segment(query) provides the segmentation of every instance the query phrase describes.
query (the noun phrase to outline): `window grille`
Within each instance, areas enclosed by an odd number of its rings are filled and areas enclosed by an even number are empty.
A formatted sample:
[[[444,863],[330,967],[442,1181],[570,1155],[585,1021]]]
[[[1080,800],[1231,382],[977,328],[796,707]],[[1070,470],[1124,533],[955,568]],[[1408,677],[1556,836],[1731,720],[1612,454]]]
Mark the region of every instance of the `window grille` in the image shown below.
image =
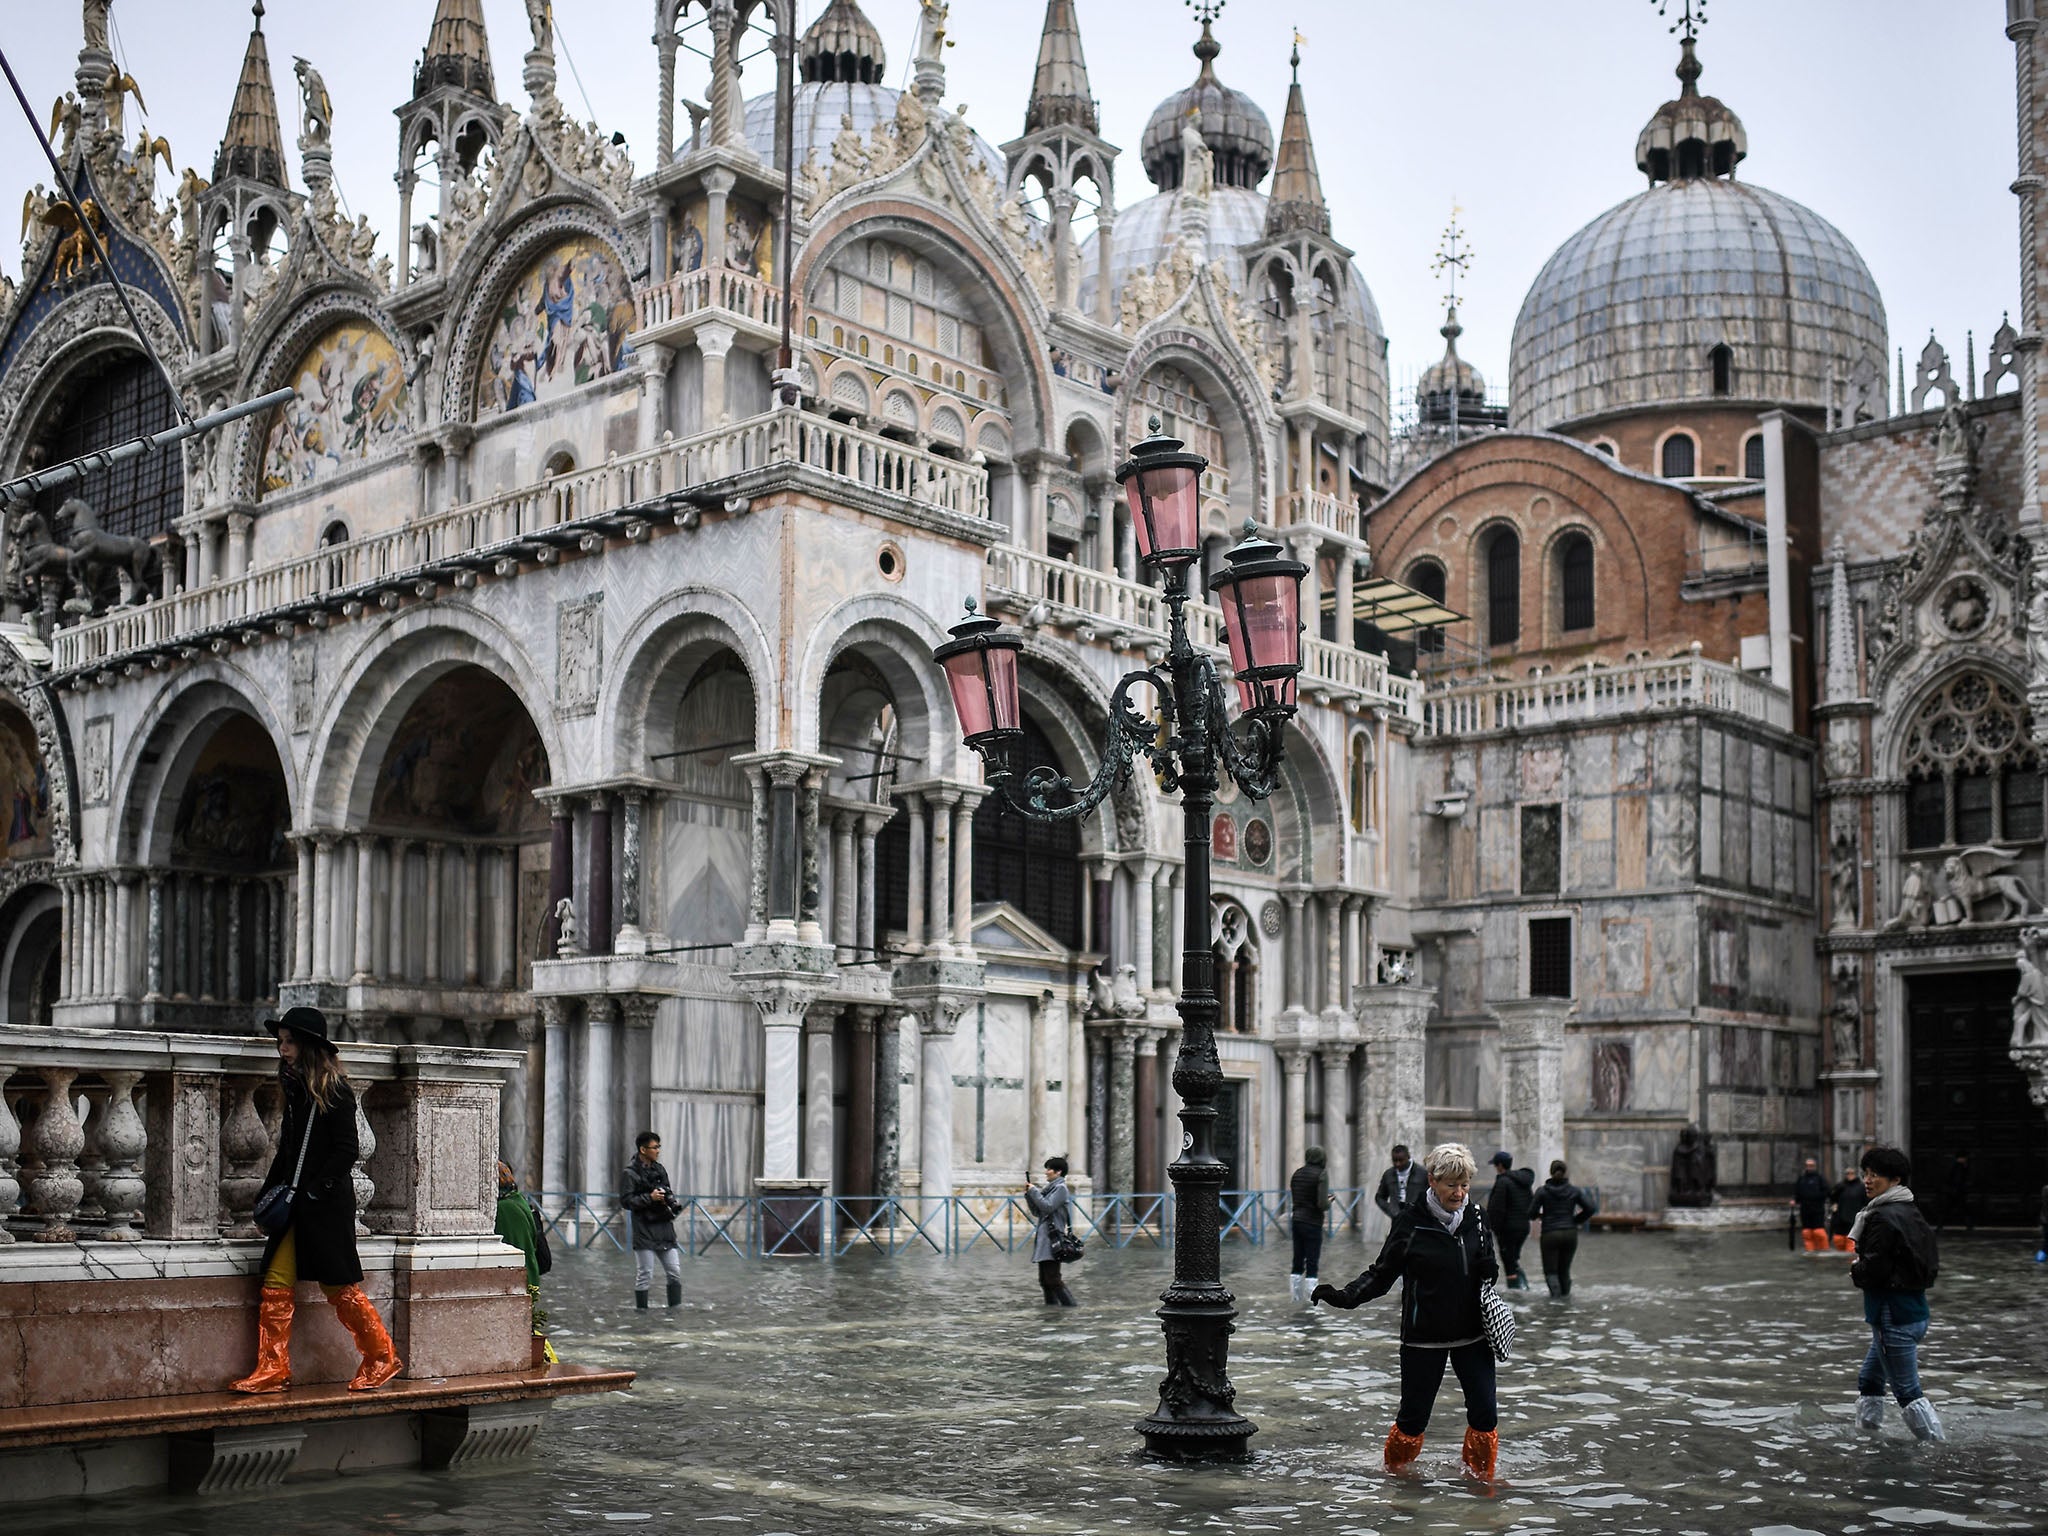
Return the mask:
[[[1562,626],[1565,631],[1589,630],[1595,626],[1594,552],[1591,540],[1583,534],[1567,536],[1560,557],[1563,612]]]
[[[1524,894],[1545,894],[1558,892],[1561,887],[1561,810],[1558,804],[1528,804],[1521,807],[1520,839],[1521,849],[1520,888]]]
[[[1662,450],[1662,475],[1667,478],[1690,478],[1696,474],[1696,456],[1694,441],[1684,433],[1675,433],[1664,442]]]
[[[1765,459],[1764,442],[1760,433],[1746,439],[1744,450],[1744,474],[1748,479],[1762,479],[1765,475]]]
[[[1519,637],[1519,537],[1511,530],[1501,530],[1494,535],[1487,552],[1488,586],[1488,642],[1492,647],[1516,643]]]
[[[1568,998],[1572,995],[1572,946],[1571,919],[1567,917],[1531,919],[1528,924],[1529,948],[1529,996]]]

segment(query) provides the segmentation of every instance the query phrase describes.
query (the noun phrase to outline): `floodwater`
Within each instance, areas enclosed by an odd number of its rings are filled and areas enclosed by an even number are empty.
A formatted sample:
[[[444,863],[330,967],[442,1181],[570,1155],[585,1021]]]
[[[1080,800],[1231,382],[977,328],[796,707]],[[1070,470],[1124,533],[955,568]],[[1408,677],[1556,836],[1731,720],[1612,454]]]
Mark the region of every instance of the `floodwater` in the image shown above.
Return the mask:
[[[1396,1398],[1392,1300],[1347,1313],[1304,1312],[1287,1301],[1285,1245],[1225,1250],[1242,1314],[1231,1357],[1240,1406],[1260,1427],[1249,1463],[1201,1469],[1144,1462],[1129,1428],[1154,1402],[1163,1349],[1152,1308],[1169,1269],[1165,1253],[1095,1249],[1071,1273],[1079,1310],[1043,1308],[1024,1255],[771,1261],[686,1258],[683,1307],[634,1311],[630,1260],[613,1252],[560,1253],[544,1289],[564,1358],[640,1371],[635,1391],[562,1402],[549,1417],[533,1459],[446,1474],[376,1473],[212,1500],[158,1498],[40,1509],[9,1532],[556,1533],[620,1529],[766,1533],[1087,1532],[1538,1533],[1824,1533],[2048,1530],[2048,1270],[2018,1236],[1948,1241],[1921,1369],[1950,1437],[1945,1445],[1916,1445],[1890,1406],[1881,1437],[1854,1428],[1854,1373],[1868,1337],[1843,1258],[1788,1254],[1781,1235],[1600,1234],[1581,1243],[1572,1298],[1513,1293],[1524,1329],[1502,1381],[1501,1484],[1489,1495],[1458,1477],[1462,1413],[1449,1376],[1415,1477],[1386,1477],[1379,1456]],[[1356,1237],[1329,1241],[1323,1278],[1342,1282],[1366,1262]]]

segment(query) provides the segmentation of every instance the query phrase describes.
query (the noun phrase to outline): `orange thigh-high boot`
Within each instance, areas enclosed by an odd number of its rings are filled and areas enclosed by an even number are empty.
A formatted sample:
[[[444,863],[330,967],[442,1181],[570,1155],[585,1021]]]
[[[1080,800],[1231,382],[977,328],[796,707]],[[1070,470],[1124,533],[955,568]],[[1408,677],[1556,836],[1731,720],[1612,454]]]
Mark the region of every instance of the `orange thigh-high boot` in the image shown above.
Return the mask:
[[[1421,1433],[1411,1434],[1403,1433],[1396,1424],[1390,1431],[1385,1443],[1384,1464],[1389,1473],[1401,1473],[1417,1458],[1424,1442],[1424,1437]]]
[[[350,1332],[362,1357],[361,1368],[349,1384],[350,1390],[361,1391],[382,1386],[398,1374],[402,1365],[375,1305],[356,1283],[341,1287],[322,1287],[337,1315]]]
[[[1826,1251],[1829,1245],[1827,1235],[1824,1229],[1810,1228],[1802,1228],[1802,1235],[1805,1251],[1810,1252]]]
[[[231,1383],[232,1390],[245,1393],[283,1392],[290,1384],[289,1338],[294,1309],[294,1293],[291,1286],[265,1284],[259,1294],[257,1356],[255,1369],[251,1374]]]
[[[1498,1430],[1482,1431],[1468,1427],[1465,1433],[1462,1451],[1463,1466],[1467,1474],[1480,1481],[1489,1483],[1494,1481],[1498,1443]]]
[[[1854,1254],[1855,1248],[1853,1241],[1845,1234],[1835,1234],[1832,1239],[1833,1248],[1837,1251]]]

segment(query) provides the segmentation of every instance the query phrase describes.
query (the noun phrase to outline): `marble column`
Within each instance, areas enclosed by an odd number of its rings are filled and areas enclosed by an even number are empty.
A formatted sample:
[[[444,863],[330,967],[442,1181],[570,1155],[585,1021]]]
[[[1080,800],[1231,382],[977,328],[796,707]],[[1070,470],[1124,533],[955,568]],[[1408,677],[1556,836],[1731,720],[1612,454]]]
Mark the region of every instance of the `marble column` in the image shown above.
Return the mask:
[[[1288,1010],[1305,1008],[1304,989],[1308,943],[1305,891],[1289,891],[1282,894],[1288,910],[1283,973],[1283,1007]]]
[[[881,939],[878,905],[876,843],[879,832],[894,816],[894,806],[882,806],[861,812],[859,818],[857,858],[857,915],[855,941],[861,956],[872,959],[879,955]]]
[[[1321,1143],[1325,1150],[1329,1181],[1333,1189],[1350,1187],[1359,1181],[1353,1166],[1352,1092],[1350,1081],[1350,1066],[1354,1045],[1344,1043],[1322,1045],[1319,1049],[1322,1071],[1322,1122]]]
[[[875,1192],[877,1136],[876,1105],[878,1024],[883,1010],[874,1006],[858,1006],[848,1011],[849,1055],[848,1128],[846,1166],[838,1189],[845,1195],[868,1196]]]
[[[615,1048],[619,1111],[625,1122],[620,1128],[621,1142],[651,1127],[652,1029],[661,1001],[654,993],[619,993],[616,999],[619,1032]]]
[[[548,911],[544,927],[543,959],[556,956],[559,938],[559,924],[556,915],[561,900],[572,895],[573,886],[574,832],[573,809],[567,799],[555,799],[550,806],[550,851]]]
[[[876,1019],[873,1044],[873,1192],[884,1197],[901,1194],[901,1172],[903,1165],[902,1123],[903,1080],[900,1017],[890,1010],[880,1010]]]
[[[1321,952],[1324,963],[1322,1014],[1334,1024],[1340,1023],[1347,1010],[1344,961],[1348,946],[1343,942],[1345,897],[1340,893],[1332,892],[1323,894],[1321,901],[1324,916]]]
[[[1284,1183],[1304,1161],[1307,1142],[1306,1128],[1308,1051],[1300,1047],[1281,1047],[1279,1054],[1284,1074],[1283,1107],[1283,1154],[1280,1178]]]
[[[231,878],[225,882],[226,913],[224,998],[231,1002],[242,1002],[243,968],[243,911],[245,883]],[[115,966],[117,972],[123,968],[122,958],[117,955]]]
[[[1158,1033],[1149,1030],[1140,1033],[1134,1043],[1134,1193],[1159,1193],[1166,1187],[1158,1156],[1160,1142],[1158,1116]]]
[[[1084,1009],[1067,1007],[1062,1009],[1066,1036],[1063,1068],[1064,1132],[1061,1146],[1052,1149],[1068,1157],[1070,1164],[1069,1177],[1099,1178],[1099,1170],[1092,1161],[1088,1132],[1088,1050]]]
[[[926,860],[928,836],[923,792],[909,789],[901,794],[908,822],[908,862],[907,945],[916,950],[923,950],[927,939],[926,916]]]
[[[954,887],[952,877],[952,810],[957,800],[957,791],[941,789],[926,791],[926,799],[931,804],[930,881],[928,927],[925,937],[927,945],[942,952],[950,952],[950,901]]]
[[[561,998],[545,997],[538,999],[543,1027],[542,1058],[542,1110],[539,1118],[541,1150],[540,1170],[541,1188],[552,1193],[571,1190],[569,1130],[573,1092],[568,1049],[567,1004]]]
[[[1054,1101],[1050,1073],[1066,1049],[1066,1009],[1052,990],[1042,990],[1031,1011],[1026,1043],[1027,1129],[1026,1169],[1041,1169],[1047,1156],[1062,1155],[1066,1128],[1061,1106]],[[1070,1162],[1069,1175],[1075,1171]]]
[[[754,1000],[763,1017],[764,1048],[763,1151],[762,1179],[773,1182],[793,1182],[800,1176],[801,1126],[798,1103],[801,1078],[801,1038],[806,1002],[800,994],[772,992]]]
[[[1179,868],[1162,862],[1154,869],[1152,900],[1154,915],[1152,950],[1152,988],[1170,995],[1176,991],[1176,917],[1178,906],[1175,898]]]
[[[147,878],[146,1001],[160,1001],[164,995],[164,955],[165,931],[164,875],[153,870]]]
[[[426,862],[425,875],[424,946],[423,979],[431,987],[443,982],[442,953],[443,922],[442,885],[445,845],[432,841],[422,844]]]
[[[903,1009],[894,1022],[896,1065],[898,1154],[896,1175],[899,1194],[916,1194],[922,1189],[922,1079],[923,1063],[921,1014],[911,1009]]]
[[[857,873],[855,866],[855,816],[848,811],[838,810],[832,815],[832,899],[833,943],[850,951],[858,942]]]
[[[351,983],[359,985],[369,982],[374,974],[373,876],[375,841],[367,835],[359,835],[353,839],[355,870],[354,950]]]
[[[1153,875],[1157,866],[1153,860],[1140,857],[1129,865],[1133,891],[1134,955],[1137,985],[1141,993],[1149,993],[1154,985],[1156,957],[1154,937],[1157,912],[1153,884]]]
[[[920,1140],[921,1192],[928,1196],[949,1196],[952,1192],[952,1164],[953,1152],[951,1042],[958,1016],[944,1005],[935,1003],[922,1018],[921,1121]]]
[[[765,767],[749,765],[746,769],[750,798],[750,813],[748,916],[744,942],[757,943],[765,936],[769,922],[768,909],[769,865],[772,844],[769,777]]]
[[[1494,1002],[1489,1005],[1500,1021],[1500,1056],[1501,1146],[1515,1156],[1516,1166],[1529,1166],[1546,1175],[1550,1161],[1565,1157],[1562,1068],[1568,1000],[1530,998]]]
[[[293,979],[310,979],[314,973],[314,925],[316,878],[316,851],[314,839],[302,836],[295,839],[297,862],[294,959],[292,969]]]
[[[335,879],[333,870],[335,839],[330,835],[322,834],[315,838],[315,886],[316,894],[313,933],[313,974],[319,980],[331,980],[335,976],[331,957]]]
[[[591,1192],[610,1189],[625,1161],[619,1150],[620,1133],[616,1121],[617,1059],[616,1002],[609,996],[597,996],[586,1000],[582,1101],[581,1189]]]
[[[1113,1189],[1113,1168],[1110,1150],[1110,1130],[1111,1112],[1107,1031],[1100,1028],[1086,1031],[1087,1069],[1085,1081],[1088,1158],[1097,1191]]]
[[[409,903],[406,888],[407,861],[412,844],[410,839],[393,838],[389,847],[388,868],[386,953],[382,973],[386,979],[396,982],[411,981],[406,952],[406,938],[417,918]],[[523,1177],[533,1177],[531,1170]]]
[[[642,932],[643,828],[645,796],[638,790],[622,791],[622,816],[620,890],[620,920],[622,933],[630,929],[632,938],[637,944]]]
[[[836,1192],[834,1182],[837,1122],[834,1100],[835,1076],[835,1040],[838,1008],[836,1004],[813,1005],[804,1018],[804,1084],[803,1177],[829,1193]]]
[[[953,841],[952,872],[952,941],[956,952],[970,955],[973,948],[973,855],[972,818],[975,807],[985,792],[977,788],[962,790],[952,809]]]
[[[461,917],[463,927],[462,946],[462,982],[468,986],[476,986],[481,979],[481,925],[480,850],[477,844],[471,842],[463,844],[461,874],[462,884]]]
[[[517,1157],[507,1157],[523,1186],[538,1195],[537,1182],[544,1182],[546,1107],[546,1042],[541,1020],[528,1015],[517,1020],[518,1039],[525,1058],[517,1074],[519,1095],[523,1110],[522,1134],[517,1147]]]
[[[1135,1081],[1134,1077],[1135,1031],[1120,1026],[1112,1032],[1109,1047],[1108,1165],[1109,1191],[1116,1193],[1133,1193],[1135,1174]]]
[[[1374,986],[1359,989],[1357,999],[1362,1049],[1354,1164],[1363,1182],[1372,1182],[1387,1163],[1390,1146],[1405,1142],[1419,1159],[1425,1148],[1424,1043],[1426,1022],[1436,1002],[1435,989],[1404,986]],[[1383,1234],[1387,1220],[1370,1206],[1362,1215],[1369,1237]]]
[[[590,953],[598,955],[612,954],[615,932],[612,921],[613,863],[610,802],[609,794],[601,792],[590,797],[588,834],[589,844],[588,900],[590,909],[584,943]]]
[[[821,922],[820,820],[821,796],[820,773],[814,769],[803,774],[797,789],[798,825],[798,935],[801,942],[815,945],[825,942]]]

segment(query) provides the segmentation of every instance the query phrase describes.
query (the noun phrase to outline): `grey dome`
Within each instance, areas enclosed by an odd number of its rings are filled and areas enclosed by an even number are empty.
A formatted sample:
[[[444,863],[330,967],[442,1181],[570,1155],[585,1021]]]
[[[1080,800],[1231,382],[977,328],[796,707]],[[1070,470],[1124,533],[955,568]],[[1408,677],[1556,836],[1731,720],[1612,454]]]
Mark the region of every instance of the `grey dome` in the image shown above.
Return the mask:
[[[1886,360],[1886,319],[1878,287],[1853,245],[1831,224],[1800,204],[1760,187],[1709,174],[1656,185],[1594,219],[1556,251],[1533,283],[1514,326],[1510,369],[1511,426],[1548,430],[1616,410],[1713,400],[1711,351],[1724,343],[1732,351],[1732,399],[1820,409],[1829,403],[1832,376],[1849,377],[1866,358],[1882,373]]]
[[[1158,104],[1143,132],[1140,149],[1142,165],[1149,179],[1162,190],[1178,189],[1182,179],[1181,133],[1191,113],[1199,109],[1201,138],[1214,156],[1214,179],[1219,188],[1254,189],[1272,167],[1275,141],[1268,117],[1251,97],[1220,82],[1213,65],[1220,51],[1205,18],[1202,33],[1193,50],[1201,65],[1195,82]]]
[[[812,81],[796,83],[793,94],[793,160],[799,171],[813,152],[821,168],[831,164],[833,143],[841,131],[842,116],[851,117],[854,130],[865,139],[876,126],[893,120],[901,92],[893,87],[857,81]],[[746,102],[744,125],[745,139],[766,164],[774,164],[776,100],[771,90]],[[974,146],[999,186],[1007,182],[1007,164],[1000,152],[975,133]]]

